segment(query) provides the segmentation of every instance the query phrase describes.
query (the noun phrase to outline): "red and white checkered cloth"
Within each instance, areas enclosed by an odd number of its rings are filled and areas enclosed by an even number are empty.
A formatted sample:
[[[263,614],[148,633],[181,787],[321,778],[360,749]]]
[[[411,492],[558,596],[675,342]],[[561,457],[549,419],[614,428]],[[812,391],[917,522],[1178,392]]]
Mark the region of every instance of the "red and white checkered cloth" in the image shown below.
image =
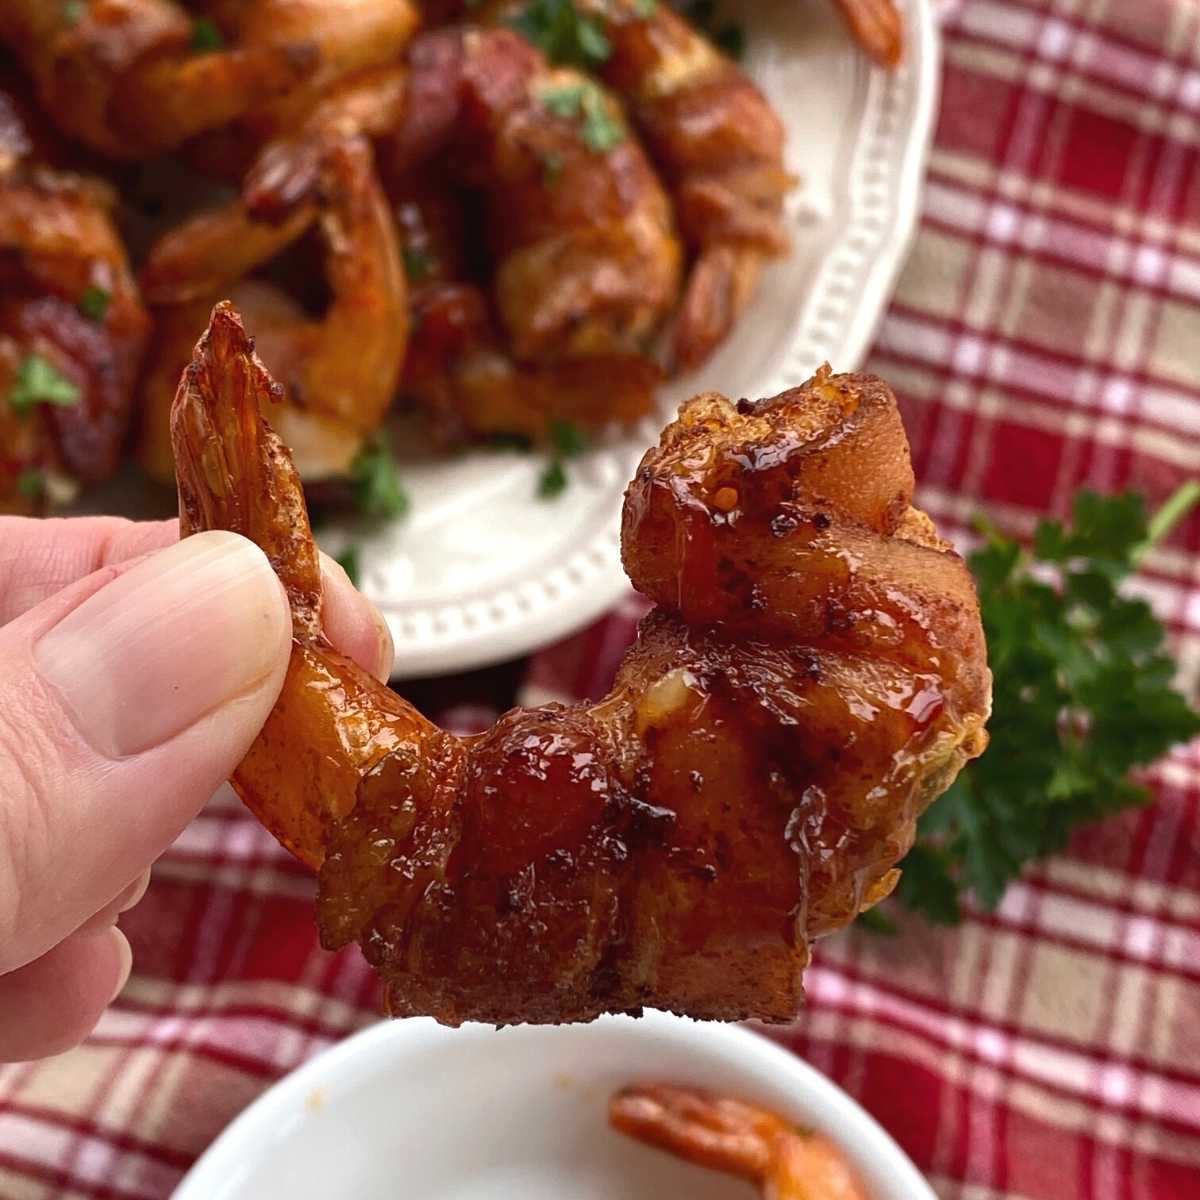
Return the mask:
[[[958,535],[981,506],[1004,526],[1026,530],[1041,511],[1064,512],[1076,486],[1143,489],[1156,502],[1200,468],[1200,5],[1194,0],[971,0],[947,4],[943,111],[930,170],[922,231],[870,361],[900,394],[925,506],[945,529]],[[808,977],[809,1008],[783,1040],[859,1098],[899,1140],[944,1197],[1135,1200],[1200,1198],[1200,745],[1156,770],[1157,805],[1086,833],[1012,889],[996,915],[974,914],[949,933],[909,919],[896,940],[850,932],[823,943]],[[378,1015],[376,985],[356,950],[328,956],[317,948],[309,880],[225,792],[189,829],[156,868],[149,896],[124,922],[135,950],[135,976],[86,1046],[49,1062],[0,1069],[0,1196],[8,1200],[152,1200],[166,1196],[198,1153],[240,1109],[283,1072]],[[478,725],[520,690],[527,699],[602,693],[640,610],[633,600],[621,611],[531,662],[413,688],[414,700],[452,724]],[[1191,692],[1200,673],[1200,518],[1148,559],[1141,586],[1170,627]]]

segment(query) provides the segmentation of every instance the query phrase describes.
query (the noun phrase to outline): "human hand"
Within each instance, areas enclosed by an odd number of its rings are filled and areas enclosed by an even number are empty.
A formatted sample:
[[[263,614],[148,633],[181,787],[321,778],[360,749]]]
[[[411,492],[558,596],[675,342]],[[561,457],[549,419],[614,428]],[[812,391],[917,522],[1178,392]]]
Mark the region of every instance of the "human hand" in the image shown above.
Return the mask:
[[[176,522],[132,523],[107,517],[45,521],[0,516],[0,1062],[42,1057],[68,1049],[84,1038],[128,977],[132,955],[116,919],[142,897],[152,864],[233,770],[258,732],[279,693],[290,655],[291,617],[283,590],[261,550],[236,534],[210,531],[178,542]],[[382,619],[335,563],[323,557],[326,632],[337,647],[384,680],[392,664],[392,643]]]

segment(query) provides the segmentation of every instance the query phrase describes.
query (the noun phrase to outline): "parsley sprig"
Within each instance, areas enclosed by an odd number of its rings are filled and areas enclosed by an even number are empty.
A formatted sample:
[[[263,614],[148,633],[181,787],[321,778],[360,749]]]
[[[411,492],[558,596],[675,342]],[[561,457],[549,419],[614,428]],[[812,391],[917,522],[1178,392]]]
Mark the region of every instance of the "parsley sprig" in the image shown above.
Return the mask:
[[[540,499],[552,499],[562,494],[569,482],[564,460],[577,457],[586,449],[586,437],[583,431],[572,421],[555,419],[549,422],[548,432],[555,455],[541,473],[538,481],[537,494]]]
[[[78,308],[82,315],[96,323],[103,323],[107,315],[112,299],[111,291],[97,285],[93,285],[86,288],[78,302]]]
[[[1149,550],[1200,500],[1200,481],[1184,486],[1149,520],[1140,494],[1104,496],[1085,490],[1076,496],[1071,527],[1049,519],[1039,523],[1029,551],[984,520],[976,524],[987,540],[968,560],[978,587],[994,682],[994,715],[989,723],[990,747],[920,819],[917,843],[905,860],[898,894],[906,905],[941,923],[958,921],[965,892],[992,909],[1027,862],[1063,848],[1074,828],[1146,803],[1150,794],[1129,775],[1200,732],[1200,717],[1171,685],[1176,666],[1164,648],[1164,630],[1145,601],[1120,594],[1119,587]],[[869,923],[879,928],[888,924],[882,914]]]
[[[194,20],[192,27],[191,48],[195,53],[204,54],[222,51],[225,47],[225,39],[218,25],[209,18],[199,17]]]
[[[37,405],[42,404],[60,407],[72,407],[80,401],[81,395],[79,387],[57,369],[51,361],[35,352],[25,356],[18,369],[16,378],[8,394],[8,402],[17,417],[23,419],[28,416]]]
[[[624,140],[626,131],[623,121],[613,113],[602,90],[589,80],[576,83],[557,85],[543,88],[540,94],[541,101],[548,111],[566,119],[578,121],[581,137],[587,147],[597,154],[605,153]]]
[[[409,509],[409,498],[401,483],[397,466],[389,445],[383,436],[377,435],[369,440],[357,454],[351,466],[351,478],[356,506],[365,516],[380,519],[403,517]]]
[[[540,49],[552,63],[590,69],[605,63],[611,55],[612,47],[599,21],[593,16],[576,7],[575,0],[531,0],[509,21],[510,26]]]

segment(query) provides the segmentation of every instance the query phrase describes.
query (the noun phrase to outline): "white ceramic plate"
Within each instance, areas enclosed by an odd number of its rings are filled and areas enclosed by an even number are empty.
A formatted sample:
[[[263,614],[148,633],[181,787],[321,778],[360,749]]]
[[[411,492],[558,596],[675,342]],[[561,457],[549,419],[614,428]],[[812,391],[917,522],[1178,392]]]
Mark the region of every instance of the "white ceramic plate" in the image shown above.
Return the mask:
[[[545,463],[536,457],[478,452],[443,460],[416,459],[403,468],[413,505],[408,519],[365,538],[357,532],[364,588],[386,614],[395,636],[397,675],[418,676],[474,667],[524,653],[588,623],[617,600],[627,585],[617,554],[621,494],[643,452],[681,401],[697,390],[716,389],[736,397],[770,395],[803,381],[822,360],[848,371],[860,364],[911,240],[939,82],[938,35],[929,0],[901,0],[906,27],[905,63],[895,74],[874,68],[851,41],[829,0],[746,0],[737,10],[748,36],[746,66],[783,116],[788,130],[787,165],[804,180],[788,209],[796,251],[768,272],[761,292],[729,343],[699,374],[663,390],[660,414],[629,435],[607,439],[571,467],[571,486],[554,502],[535,499],[536,480]],[[349,536],[337,529],[321,532],[326,547],[338,553]]]
[[[675,1160],[607,1129],[607,1101],[616,1088],[644,1078],[701,1085],[764,1103],[803,1125],[824,1131],[844,1149],[875,1200],[935,1200],[932,1190],[888,1134],[844,1092],[789,1052],[743,1029],[648,1013],[641,1020],[612,1016],[584,1026],[446,1029],[425,1018],[386,1023],[368,1029],[319,1056],[269,1090],[226,1129],[182,1182],[173,1200],[518,1200],[661,1200],[665,1197],[720,1200],[752,1195],[745,1184]]]

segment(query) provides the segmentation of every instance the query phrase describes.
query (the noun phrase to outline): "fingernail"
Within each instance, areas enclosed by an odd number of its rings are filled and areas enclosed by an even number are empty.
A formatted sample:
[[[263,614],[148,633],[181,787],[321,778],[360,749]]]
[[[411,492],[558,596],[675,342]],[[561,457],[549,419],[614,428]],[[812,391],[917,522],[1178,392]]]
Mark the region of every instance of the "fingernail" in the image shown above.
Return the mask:
[[[132,966],[132,950],[129,942],[123,933],[119,928],[114,927],[107,932],[107,936],[112,940],[117,960],[117,981],[110,998],[109,1003],[115,1000],[122,990],[129,978]]]
[[[79,731],[96,750],[113,759],[135,754],[165,742],[225,702],[246,692],[276,665],[291,624],[282,590],[263,552],[250,541],[230,532],[212,531],[190,537],[155,554],[95,593],[40,639],[33,654],[42,677],[59,692]]]
[[[144,896],[148,888],[151,878],[151,871],[148,867],[125,891],[122,895],[118,897],[117,904],[118,911],[122,913],[127,912],[138,904]]]
[[[395,663],[395,654],[394,643],[390,627],[384,617],[372,603],[371,610],[378,626],[380,638],[380,649],[379,666],[375,673],[382,683],[387,683],[391,677]]]

